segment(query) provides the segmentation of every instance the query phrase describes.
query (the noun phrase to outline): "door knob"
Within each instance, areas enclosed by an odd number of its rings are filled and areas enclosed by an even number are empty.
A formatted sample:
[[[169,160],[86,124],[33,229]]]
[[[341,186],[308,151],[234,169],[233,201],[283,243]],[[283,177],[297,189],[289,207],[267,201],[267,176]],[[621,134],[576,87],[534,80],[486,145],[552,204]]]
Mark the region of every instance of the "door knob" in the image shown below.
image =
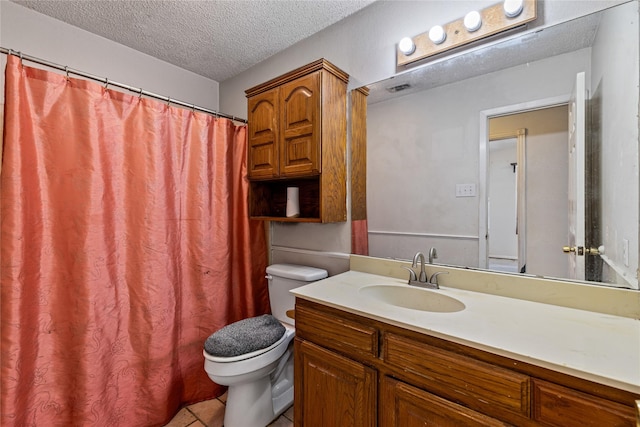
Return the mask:
[[[585,248],[585,253],[587,254],[594,255],[598,255],[604,252],[602,246],[598,247],[600,248]]]
[[[563,252],[566,253],[576,253],[576,255],[583,256],[584,254],[584,247],[580,246],[572,246],[574,247],[568,246],[563,246]]]
[[[604,251],[602,246],[598,248],[585,248],[581,246],[573,246],[575,247],[567,246],[563,246],[563,253],[575,253],[579,256],[582,256],[586,254],[593,255],[597,255],[603,253]]]

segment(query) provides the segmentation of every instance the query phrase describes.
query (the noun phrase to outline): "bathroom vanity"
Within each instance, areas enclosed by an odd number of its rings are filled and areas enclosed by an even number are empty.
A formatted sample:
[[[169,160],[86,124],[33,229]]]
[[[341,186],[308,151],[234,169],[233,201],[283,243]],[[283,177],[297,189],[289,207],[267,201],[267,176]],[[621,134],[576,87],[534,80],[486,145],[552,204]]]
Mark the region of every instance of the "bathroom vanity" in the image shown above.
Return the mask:
[[[635,401],[640,399],[640,322],[636,319],[442,286],[437,290],[418,290],[442,302],[420,308],[420,295],[411,290],[408,298],[401,297],[408,287],[403,279],[353,270],[293,291],[296,296],[295,383],[295,426],[409,426],[420,425],[449,426],[632,426],[636,425]]]

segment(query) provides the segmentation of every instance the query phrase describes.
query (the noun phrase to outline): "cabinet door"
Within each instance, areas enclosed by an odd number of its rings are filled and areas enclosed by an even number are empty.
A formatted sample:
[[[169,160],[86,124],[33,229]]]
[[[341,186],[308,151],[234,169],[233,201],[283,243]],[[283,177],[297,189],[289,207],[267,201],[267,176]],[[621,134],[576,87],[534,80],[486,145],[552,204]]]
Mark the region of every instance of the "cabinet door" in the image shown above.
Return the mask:
[[[280,159],[280,176],[286,177],[317,174],[321,172],[321,164],[320,160],[321,146],[320,124],[321,118],[320,71],[318,71],[285,84],[280,89],[280,100],[282,109]]]
[[[296,426],[315,427],[339,426],[344,427],[372,427],[376,425],[377,374],[375,370],[306,341],[295,338],[295,386],[294,413]]]
[[[488,427],[509,426],[507,424],[469,409],[417,388],[388,377],[384,377],[382,388],[380,427],[422,427],[426,426],[441,427],[457,427],[461,426],[470,427]]]
[[[279,109],[278,111],[278,90],[277,88],[252,97],[248,99],[248,173],[250,178],[271,178],[279,176],[279,169],[278,160],[279,156],[278,137]]]

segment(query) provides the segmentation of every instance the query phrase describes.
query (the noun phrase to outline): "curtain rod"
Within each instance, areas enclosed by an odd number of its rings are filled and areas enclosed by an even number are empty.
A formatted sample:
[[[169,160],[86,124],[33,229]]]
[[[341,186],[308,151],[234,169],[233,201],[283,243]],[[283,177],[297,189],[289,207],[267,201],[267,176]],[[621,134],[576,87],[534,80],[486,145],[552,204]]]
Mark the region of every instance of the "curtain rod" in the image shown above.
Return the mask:
[[[67,75],[72,74],[103,83],[107,86],[115,86],[140,95],[160,100],[197,111],[203,112],[215,116],[229,119],[246,124],[247,120],[242,118],[222,113],[174,99],[144,90],[141,88],[137,88],[88,73],[50,62],[46,60],[27,55],[21,52],[6,48],[0,46],[0,53],[4,54],[17,56],[21,59],[65,72]]]

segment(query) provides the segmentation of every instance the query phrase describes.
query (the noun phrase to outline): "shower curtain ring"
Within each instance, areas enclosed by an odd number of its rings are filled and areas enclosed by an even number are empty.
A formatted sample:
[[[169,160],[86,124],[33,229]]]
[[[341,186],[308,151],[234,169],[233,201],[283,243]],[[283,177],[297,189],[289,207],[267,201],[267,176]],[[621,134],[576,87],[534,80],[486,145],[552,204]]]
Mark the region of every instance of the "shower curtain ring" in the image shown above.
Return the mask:
[[[139,88],[139,99],[141,99],[143,94],[143,92],[142,88]]]
[[[108,78],[105,78],[105,82],[104,87],[106,89],[108,89],[109,82]]]
[[[171,100],[171,98],[169,97],[167,97],[167,106],[170,106]]]
[[[23,54],[20,50],[20,52],[18,52],[20,60],[21,65],[23,65]]]
[[[65,66],[64,70],[65,70],[66,75],[66,79],[69,80],[69,71],[68,66]]]
[[[192,112],[195,113],[195,104],[192,104]]]

